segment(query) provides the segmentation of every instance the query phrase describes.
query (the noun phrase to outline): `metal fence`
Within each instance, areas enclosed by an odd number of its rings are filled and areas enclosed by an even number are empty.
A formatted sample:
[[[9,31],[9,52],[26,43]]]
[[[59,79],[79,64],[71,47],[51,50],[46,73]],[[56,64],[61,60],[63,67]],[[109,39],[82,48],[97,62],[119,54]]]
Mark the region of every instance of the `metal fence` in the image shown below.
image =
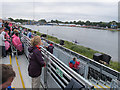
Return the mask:
[[[77,53],[62,46],[51,41],[48,42],[52,42],[55,48],[54,47],[54,51],[53,54],[65,64],[68,65],[69,61],[72,60],[73,57],[77,57],[78,60],[80,60],[80,65],[79,74],[83,76],[85,79],[89,80],[93,80],[97,83],[96,84],[102,83],[106,85],[106,84],[110,86],[110,88],[120,88],[120,72],[114,70],[106,66],[95,61],[84,56]]]
[[[64,89],[69,86],[69,83],[70,85],[72,81],[73,82],[77,84],[78,84],[79,87],[78,88],[86,88],[93,89],[94,87],[89,81],[84,78],[79,74],[77,73],[66,65],[67,64],[63,63],[63,60],[67,59],[65,58],[70,59],[72,59],[72,55],[71,57],[68,57],[68,54],[63,52],[63,54],[61,54],[66,56],[62,57],[64,56],[59,55],[59,52],[56,47],[55,49],[57,49],[53,51],[57,51],[53,53],[57,55],[55,56],[58,56],[60,59],[57,58],[53,55],[47,51],[43,48],[41,48],[42,56],[43,54],[43,59],[44,59],[46,63],[46,67],[43,70],[41,77],[41,82],[44,88],[57,88]],[[25,36],[23,36],[22,39],[21,39],[24,45],[24,51],[27,57],[28,57],[28,47],[31,46],[30,43],[30,39]],[[78,87],[74,87],[76,88]]]

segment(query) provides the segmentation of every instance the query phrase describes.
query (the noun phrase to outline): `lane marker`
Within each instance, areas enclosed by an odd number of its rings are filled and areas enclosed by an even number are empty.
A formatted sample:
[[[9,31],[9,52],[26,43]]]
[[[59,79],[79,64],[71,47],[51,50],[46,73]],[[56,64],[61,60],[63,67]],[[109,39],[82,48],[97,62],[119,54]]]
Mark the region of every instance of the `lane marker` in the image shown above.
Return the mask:
[[[109,86],[105,85],[107,88],[111,88]]]
[[[11,66],[12,64],[11,55],[9,55],[10,63]]]
[[[104,86],[98,85],[100,87],[104,90],[106,90],[106,88],[102,87]]]
[[[94,85],[95,90],[99,90],[99,88],[95,85],[92,83],[93,87]]]
[[[18,62],[17,57],[15,55],[16,62],[18,67],[19,73],[21,80],[23,88],[25,88],[25,86],[22,76],[20,68]]]

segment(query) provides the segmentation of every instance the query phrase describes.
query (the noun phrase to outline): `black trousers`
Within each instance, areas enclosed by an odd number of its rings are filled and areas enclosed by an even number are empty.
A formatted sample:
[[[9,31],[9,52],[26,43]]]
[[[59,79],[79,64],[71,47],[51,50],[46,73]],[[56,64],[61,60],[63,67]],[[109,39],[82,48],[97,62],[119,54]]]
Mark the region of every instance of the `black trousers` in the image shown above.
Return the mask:
[[[2,46],[2,57],[6,57],[6,53],[5,46]]]
[[[12,50],[11,49],[11,45],[8,50],[7,49],[6,54],[11,54]]]

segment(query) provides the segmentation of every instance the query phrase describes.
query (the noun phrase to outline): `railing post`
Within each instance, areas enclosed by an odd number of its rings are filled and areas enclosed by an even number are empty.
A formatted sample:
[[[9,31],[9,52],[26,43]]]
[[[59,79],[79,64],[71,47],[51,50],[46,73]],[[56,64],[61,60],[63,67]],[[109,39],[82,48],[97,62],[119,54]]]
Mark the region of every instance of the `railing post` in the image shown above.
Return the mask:
[[[84,78],[87,79],[88,74],[88,70],[89,64],[86,64],[85,69]]]
[[[45,89],[47,89],[47,74],[48,62],[48,54],[47,54],[44,61],[45,61],[46,67],[45,65],[44,72],[44,81]]]
[[[113,78],[110,84],[110,88],[113,88],[114,86],[114,81]]]

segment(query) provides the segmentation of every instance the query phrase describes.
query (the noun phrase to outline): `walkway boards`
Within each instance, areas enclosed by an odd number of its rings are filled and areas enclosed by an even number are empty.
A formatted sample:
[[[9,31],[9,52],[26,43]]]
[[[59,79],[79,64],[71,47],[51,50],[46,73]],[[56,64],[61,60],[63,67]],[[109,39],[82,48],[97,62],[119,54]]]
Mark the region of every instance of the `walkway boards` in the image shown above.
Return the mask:
[[[31,79],[28,75],[27,70],[28,72],[27,68],[28,70],[28,61],[24,55],[20,55],[22,56],[18,56],[18,59],[16,56],[10,57],[12,56],[8,56],[4,58],[1,58],[0,60],[0,64],[7,64],[12,65],[13,68],[16,74],[16,76],[12,84],[12,87],[17,88],[31,88]]]
[[[18,55],[18,59],[16,56],[10,57],[12,56],[8,56],[4,58],[0,59],[0,64],[7,64],[12,65],[13,68],[16,74],[16,76],[12,84],[12,87],[17,88],[31,88],[31,79],[28,74],[28,63],[29,63],[25,56],[26,55],[20,55],[19,57]],[[110,87],[108,86],[106,86],[100,83],[99,84],[99,85],[92,81],[90,81],[94,86],[96,89],[97,90],[101,90],[102,87],[102,90],[106,90]]]

